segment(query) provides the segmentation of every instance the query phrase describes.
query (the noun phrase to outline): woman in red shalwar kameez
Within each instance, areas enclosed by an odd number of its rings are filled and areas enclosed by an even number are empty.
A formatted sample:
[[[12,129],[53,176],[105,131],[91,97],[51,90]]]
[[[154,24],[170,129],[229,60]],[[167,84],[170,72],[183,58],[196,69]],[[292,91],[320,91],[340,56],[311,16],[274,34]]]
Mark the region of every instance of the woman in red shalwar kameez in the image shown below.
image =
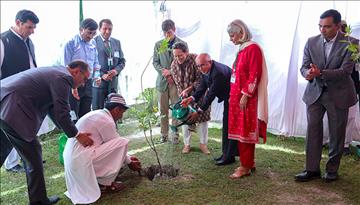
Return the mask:
[[[266,138],[267,114],[267,72],[264,57],[261,48],[256,43],[251,41],[251,34],[246,24],[239,20],[234,20],[227,28],[231,41],[236,45],[240,45],[232,70],[229,105],[229,116],[228,139],[239,140],[238,147],[240,158],[241,166],[237,168],[230,178],[239,178],[243,176],[249,176],[251,172],[255,167],[254,157],[255,153],[255,144],[259,143],[259,137],[262,137],[265,144]]]

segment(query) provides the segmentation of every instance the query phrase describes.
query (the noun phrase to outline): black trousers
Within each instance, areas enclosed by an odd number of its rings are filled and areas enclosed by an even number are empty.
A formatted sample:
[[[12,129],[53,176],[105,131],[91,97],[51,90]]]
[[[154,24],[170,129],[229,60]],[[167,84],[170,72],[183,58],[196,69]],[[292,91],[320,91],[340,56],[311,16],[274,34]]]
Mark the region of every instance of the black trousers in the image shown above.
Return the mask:
[[[103,109],[104,107],[105,101],[108,95],[108,94],[112,93],[116,93],[116,91],[107,87],[93,87],[92,90],[92,110]]]
[[[223,158],[224,160],[228,158],[229,157],[239,156],[238,149],[238,141],[236,140],[228,139],[228,118],[229,104],[228,99],[224,99],[224,103],[223,120],[222,139],[222,146]]]
[[[49,200],[46,193],[45,182],[43,170],[42,148],[36,136],[33,141],[29,142],[26,141],[13,130],[7,123],[0,119],[1,137],[1,166],[2,166],[7,156],[10,152],[13,147],[15,148],[21,157],[24,162],[24,166],[26,174],[28,193],[30,204],[50,204]]]
[[[71,109],[72,110],[74,111],[77,117],[77,119],[80,119],[82,116],[91,111],[92,93],[92,79],[89,79],[85,84],[85,86],[82,86],[78,88],[78,92],[80,99],[81,100],[78,100],[71,95],[69,100]]]

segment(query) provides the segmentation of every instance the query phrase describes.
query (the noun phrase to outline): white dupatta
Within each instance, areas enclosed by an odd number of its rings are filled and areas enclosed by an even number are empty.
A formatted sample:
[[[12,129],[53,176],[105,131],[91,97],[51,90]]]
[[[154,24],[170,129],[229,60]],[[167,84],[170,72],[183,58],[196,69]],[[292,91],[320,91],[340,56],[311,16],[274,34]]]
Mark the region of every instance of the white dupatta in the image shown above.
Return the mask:
[[[251,41],[249,41],[240,45],[239,52],[248,46],[253,44],[257,44],[261,50],[263,63],[262,64],[262,73],[259,84],[258,85],[258,102],[257,109],[258,107],[257,115],[258,119],[264,121],[267,125],[268,121],[268,95],[267,91],[268,79],[268,75],[266,63],[263,51],[261,47],[255,42]]]

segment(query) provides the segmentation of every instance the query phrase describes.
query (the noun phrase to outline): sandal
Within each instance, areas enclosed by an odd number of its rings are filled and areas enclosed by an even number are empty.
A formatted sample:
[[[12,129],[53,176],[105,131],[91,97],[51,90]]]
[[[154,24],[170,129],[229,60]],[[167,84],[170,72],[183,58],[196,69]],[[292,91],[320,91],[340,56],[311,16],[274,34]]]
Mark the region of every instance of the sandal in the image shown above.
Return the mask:
[[[256,170],[256,166],[254,166],[251,168],[251,172],[255,172]],[[242,167],[236,167],[238,168],[234,169],[234,173],[235,172]]]
[[[232,179],[235,179],[240,178],[246,176],[250,176],[251,172],[251,169],[249,169],[244,167],[241,167],[237,168],[235,172],[232,175],[228,176]]]
[[[101,193],[111,193],[120,191],[126,188],[126,187],[122,182],[118,181],[114,181],[113,183],[112,181],[112,184],[108,186],[99,184],[100,189]]]

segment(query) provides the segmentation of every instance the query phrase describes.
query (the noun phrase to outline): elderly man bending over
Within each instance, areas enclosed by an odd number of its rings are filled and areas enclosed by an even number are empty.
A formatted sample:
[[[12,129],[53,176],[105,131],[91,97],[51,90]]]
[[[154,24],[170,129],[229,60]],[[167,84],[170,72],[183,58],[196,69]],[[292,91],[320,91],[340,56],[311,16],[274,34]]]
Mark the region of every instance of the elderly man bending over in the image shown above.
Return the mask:
[[[129,140],[119,136],[116,127],[116,121],[122,118],[124,112],[129,108],[126,104],[124,98],[118,94],[113,93],[108,96],[108,100],[105,105],[105,108],[101,110],[96,110],[88,113],[79,119],[75,126],[81,131],[91,133],[91,137],[94,143],[93,145],[85,147],[76,140],[69,138],[65,146],[64,153],[65,176],[67,189],[66,196],[69,197],[74,204],[84,204],[92,203],[99,199],[101,193],[109,191],[119,191],[126,187],[120,182],[115,181],[119,171],[124,164],[128,164],[129,168],[135,171],[140,171],[141,167],[139,160],[135,157],[130,157],[127,153]]]

